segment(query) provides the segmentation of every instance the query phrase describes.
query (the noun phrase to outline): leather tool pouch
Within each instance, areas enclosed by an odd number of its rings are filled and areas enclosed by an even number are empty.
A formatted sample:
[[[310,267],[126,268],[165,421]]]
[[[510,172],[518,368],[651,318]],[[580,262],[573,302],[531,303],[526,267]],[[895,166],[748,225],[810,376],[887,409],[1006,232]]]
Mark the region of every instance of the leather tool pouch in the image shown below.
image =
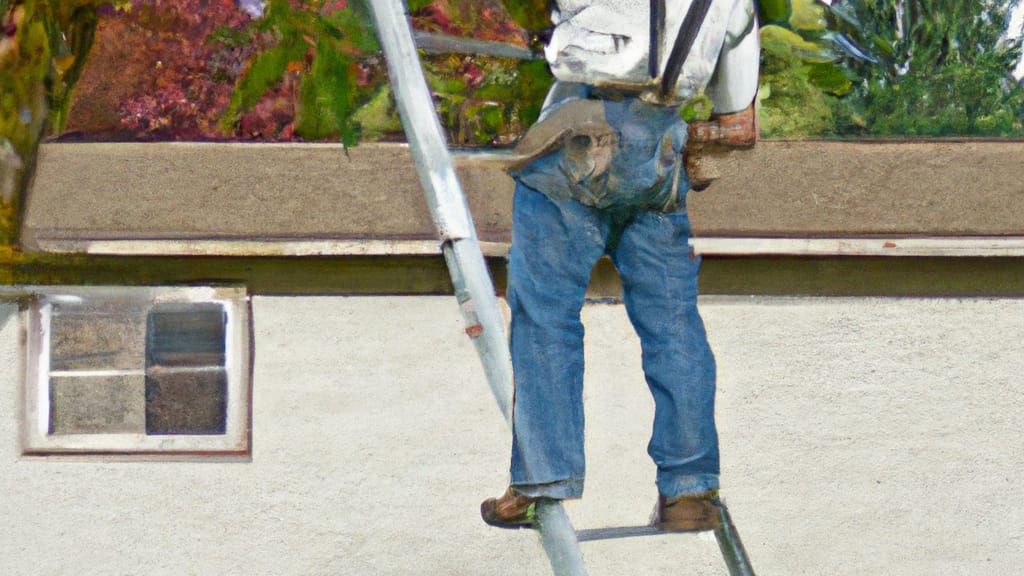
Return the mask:
[[[686,143],[688,125],[679,117],[677,107],[646,104],[635,97],[618,100],[571,99],[562,103],[527,133],[516,148],[519,159],[510,169],[510,173],[522,183],[557,200],[574,199],[586,205],[599,208],[622,207],[662,211],[673,210],[679,187],[687,188],[681,155]]]
[[[669,211],[676,209],[680,185],[684,192],[689,188],[682,158],[687,138],[687,124],[678,116],[678,104],[671,104],[677,79],[711,5],[711,0],[695,0],[691,3],[667,60],[663,77],[657,78],[665,11],[665,0],[651,0],[650,86],[659,86],[651,103],[650,92],[628,94],[599,94],[600,99],[570,99],[560,102],[530,129],[516,148],[521,160],[510,168],[510,173],[521,182],[557,200],[575,199],[583,204],[600,208],[624,207],[648,210]]]

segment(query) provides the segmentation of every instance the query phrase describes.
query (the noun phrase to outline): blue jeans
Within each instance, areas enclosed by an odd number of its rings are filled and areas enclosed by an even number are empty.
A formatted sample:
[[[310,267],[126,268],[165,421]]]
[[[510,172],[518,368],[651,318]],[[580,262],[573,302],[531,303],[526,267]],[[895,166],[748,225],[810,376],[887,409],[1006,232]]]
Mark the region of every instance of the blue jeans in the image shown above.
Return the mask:
[[[601,256],[609,254],[622,280],[626,310],[642,344],[644,375],[655,401],[654,427],[647,451],[657,465],[657,487],[667,497],[704,492],[718,487],[719,459],[717,435],[714,420],[715,364],[696,305],[699,260],[688,245],[690,227],[685,208],[685,185],[681,185],[677,211],[665,213],[638,209],[598,209],[573,200],[554,200],[518,181],[514,199],[513,238],[510,258],[508,300],[512,312],[511,347],[515,379],[511,483],[525,495],[563,499],[581,497],[584,483],[583,326],[579,317],[593,266]]]

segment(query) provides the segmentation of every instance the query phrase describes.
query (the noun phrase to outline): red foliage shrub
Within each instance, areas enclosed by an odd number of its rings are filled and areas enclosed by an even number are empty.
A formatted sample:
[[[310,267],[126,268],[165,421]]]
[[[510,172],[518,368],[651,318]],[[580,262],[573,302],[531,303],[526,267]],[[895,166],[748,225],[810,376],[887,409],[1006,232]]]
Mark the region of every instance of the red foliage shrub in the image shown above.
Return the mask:
[[[96,42],[75,92],[65,138],[97,140],[197,140],[256,139],[268,141],[295,140],[295,120],[301,76],[310,62],[296,62],[254,108],[243,114],[232,133],[223,133],[218,123],[229,104],[237,82],[252,61],[255,54],[275,44],[271,34],[255,32],[248,14],[237,7],[235,0],[132,0],[131,10],[102,12]],[[496,0],[439,0],[414,14],[415,27],[463,36],[525,44],[525,34],[507,19]],[[450,71],[456,77],[461,77],[469,89],[478,89],[487,74],[468,57]],[[383,61],[374,58],[372,63],[359,63],[357,85],[363,87],[384,81]],[[347,0],[333,0],[321,9],[322,15],[346,8]]]
[[[271,42],[270,38],[252,38],[253,42],[228,43],[209,39],[218,29],[238,30],[249,21],[249,16],[237,8],[233,0],[134,0],[131,10],[107,14],[100,21],[97,41],[76,92],[68,127],[69,132],[82,133],[84,138],[104,140],[202,140],[255,137],[266,139],[292,138],[287,126],[294,111],[286,82],[251,114],[264,117],[248,119],[237,134],[222,134],[216,122],[229,103],[234,84],[261,43]]]

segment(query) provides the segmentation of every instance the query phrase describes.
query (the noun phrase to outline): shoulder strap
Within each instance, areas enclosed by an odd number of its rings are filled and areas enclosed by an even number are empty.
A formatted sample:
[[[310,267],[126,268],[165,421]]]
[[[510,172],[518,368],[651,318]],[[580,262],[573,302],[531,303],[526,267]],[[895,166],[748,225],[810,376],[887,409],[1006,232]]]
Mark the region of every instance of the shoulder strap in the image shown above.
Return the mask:
[[[650,0],[650,28],[649,33],[650,41],[648,61],[649,66],[648,73],[651,79],[657,78],[660,71],[660,53],[662,44],[664,40],[664,31],[666,8],[666,0]]]
[[[660,96],[667,100],[675,89],[683,65],[698,34],[711,5],[713,0],[694,0],[687,11],[666,64],[665,72],[661,79]],[[657,26],[663,29],[663,23],[657,24],[653,23],[655,4],[659,4],[659,20],[664,21],[664,0],[652,0],[652,49],[654,45],[654,39]],[[657,52],[652,52],[649,59],[654,62],[652,69],[656,71],[658,63]]]

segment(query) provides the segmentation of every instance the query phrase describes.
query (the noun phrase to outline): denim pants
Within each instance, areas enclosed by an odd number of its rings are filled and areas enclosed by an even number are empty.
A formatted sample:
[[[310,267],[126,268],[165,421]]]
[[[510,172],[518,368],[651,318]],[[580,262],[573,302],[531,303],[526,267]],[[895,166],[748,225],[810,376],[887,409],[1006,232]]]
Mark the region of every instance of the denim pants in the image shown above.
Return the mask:
[[[518,181],[514,199],[513,234],[507,299],[512,312],[511,347],[515,379],[511,483],[525,495],[560,499],[581,497],[584,483],[583,326],[579,318],[592,268],[603,255],[610,256],[622,280],[626,310],[642,344],[642,369],[655,402],[655,415],[648,453],[657,465],[657,488],[666,497],[704,492],[718,487],[719,460],[717,434],[714,421],[715,364],[696,305],[699,261],[688,245],[690,227],[685,208],[685,186],[680,186],[679,208],[672,212],[598,209],[572,199],[554,200]]]

